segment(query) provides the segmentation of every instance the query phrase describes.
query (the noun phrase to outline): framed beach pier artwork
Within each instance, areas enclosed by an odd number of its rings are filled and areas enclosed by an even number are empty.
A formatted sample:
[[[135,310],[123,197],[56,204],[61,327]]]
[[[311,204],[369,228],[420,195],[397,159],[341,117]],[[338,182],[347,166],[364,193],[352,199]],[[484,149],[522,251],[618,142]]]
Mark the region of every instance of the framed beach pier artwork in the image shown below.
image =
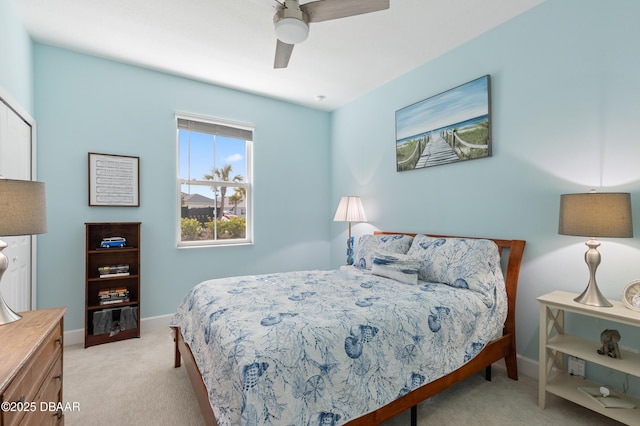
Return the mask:
[[[491,157],[490,75],[486,75],[479,78],[396,111],[396,164],[398,172],[487,157]]]

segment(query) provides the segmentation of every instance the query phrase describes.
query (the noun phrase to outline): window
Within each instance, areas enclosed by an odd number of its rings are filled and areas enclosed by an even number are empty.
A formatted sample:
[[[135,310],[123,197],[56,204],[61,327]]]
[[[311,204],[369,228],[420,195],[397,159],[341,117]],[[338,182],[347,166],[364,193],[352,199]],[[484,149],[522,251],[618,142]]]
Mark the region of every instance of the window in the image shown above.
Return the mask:
[[[177,114],[178,174],[178,196],[179,220],[177,225],[178,247],[242,244],[252,243],[252,190],[251,161],[253,130],[250,126],[183,114]]]

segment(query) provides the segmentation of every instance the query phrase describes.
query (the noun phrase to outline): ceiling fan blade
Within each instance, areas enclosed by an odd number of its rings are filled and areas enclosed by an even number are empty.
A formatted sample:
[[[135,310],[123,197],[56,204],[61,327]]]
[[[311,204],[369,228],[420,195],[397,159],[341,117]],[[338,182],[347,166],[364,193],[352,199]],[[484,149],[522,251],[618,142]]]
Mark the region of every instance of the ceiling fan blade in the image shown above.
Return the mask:
[[[300,9],[308,15],[310,22],[319,22],[357,15],[388,9],[390,6],[390,0],[320,0],[300,5]]]
[[[274,69],[287,68],[289,60],[291,56],[294,46],[293,44],[288,44],[281,41],[277,40],[276,50],[274,64]]]

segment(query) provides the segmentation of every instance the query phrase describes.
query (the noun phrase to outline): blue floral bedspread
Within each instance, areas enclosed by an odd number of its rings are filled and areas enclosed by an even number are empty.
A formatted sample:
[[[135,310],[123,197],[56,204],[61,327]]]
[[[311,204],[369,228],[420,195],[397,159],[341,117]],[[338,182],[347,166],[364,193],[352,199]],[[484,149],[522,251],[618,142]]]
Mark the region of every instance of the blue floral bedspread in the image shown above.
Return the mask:
[[[478,292],[446,285],[421,282],[416,285],[406,284],[352,267],[332,271],[306,271],[208,280],[194,287],[185,298],[170,324],[181,328],[185,341],[190,347],[209,393],[209,398],[219,425],[306,425],[341,424],[375,410],[414,389],[453,371],[474,357],[488,342],[501,334],[506,314],[506,295],[503,287],[495,292],[495,301],[489,307]]]

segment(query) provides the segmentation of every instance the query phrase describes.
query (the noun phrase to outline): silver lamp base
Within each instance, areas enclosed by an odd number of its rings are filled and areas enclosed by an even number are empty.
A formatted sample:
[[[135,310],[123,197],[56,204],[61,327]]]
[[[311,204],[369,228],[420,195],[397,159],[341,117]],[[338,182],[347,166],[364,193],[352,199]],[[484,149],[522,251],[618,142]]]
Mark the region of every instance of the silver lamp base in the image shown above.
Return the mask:
[[[595,277],[596,270],[600,263],[601,257],[597,249],[601,245],[594,237],[585,243],[589,248],[585,254],[585,261],[589,267],[590,277],[588,285],[584,292],[574,299],[574,301],[582,304],[599,307],[611,307],[613,306],[601,293],[598,288]]]
[[[19,320],[22,317],[16,313],[9,308],[2,297],[0,292],[0,326],[6,324]],[[7,246],[6,242],[0,240],[0,281],[1,283],[2,276],[8,267],[8,259],[4,253],[2,252]]]
[[[22,318],[21,316],[13,311],[9,308],[0,294],[0,326],[6,324],[11,323],[18,320]]]
[[[591,281],[584,292],[574,299],[574,301],[583,304],[598,307],[612,307],[613,305],[602,295],[594,281],[593,285]]]

